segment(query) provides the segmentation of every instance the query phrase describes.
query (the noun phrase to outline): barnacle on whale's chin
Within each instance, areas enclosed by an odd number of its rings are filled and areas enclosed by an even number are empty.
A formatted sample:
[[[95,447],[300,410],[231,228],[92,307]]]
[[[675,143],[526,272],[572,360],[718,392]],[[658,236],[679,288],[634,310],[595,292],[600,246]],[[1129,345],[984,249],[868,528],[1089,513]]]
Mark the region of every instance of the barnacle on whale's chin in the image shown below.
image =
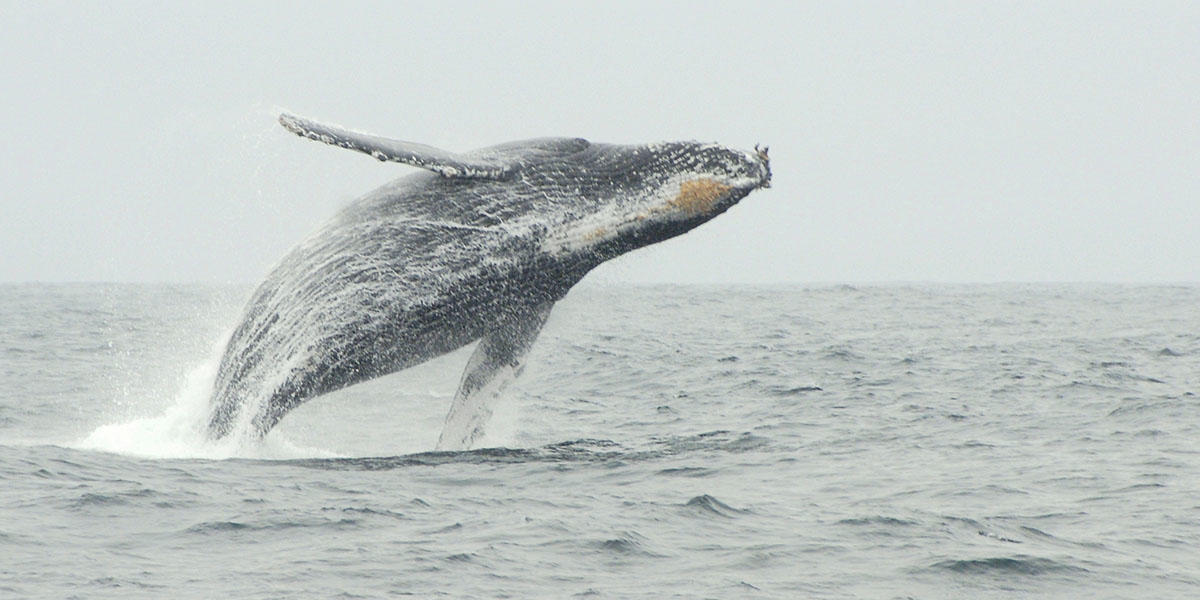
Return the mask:
[[[732,189],[732,186],[721,183],[711,178],[702,178],[681,182],[678,195],[667,202],[667,205],[691,216],[701,215],[710,212],[718,200]]]

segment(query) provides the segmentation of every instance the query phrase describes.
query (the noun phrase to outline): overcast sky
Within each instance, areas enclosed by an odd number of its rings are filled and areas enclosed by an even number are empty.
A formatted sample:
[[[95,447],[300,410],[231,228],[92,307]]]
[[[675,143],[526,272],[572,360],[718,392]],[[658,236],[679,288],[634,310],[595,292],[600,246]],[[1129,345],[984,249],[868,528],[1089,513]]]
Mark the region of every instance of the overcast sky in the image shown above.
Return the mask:
[[[680,238],[627,255],[592,274],[598,281],[810,282],[863,281],[1200,281],[1200,3],[980,2],[645,3],[345,3],[279,4],[2,3],[0,13],[0,281],[258,281],[283,254],[350,200],[413,169],[300,139],[275,124],[280,108],[392,137],[460,150],[528,137],[560,135],[623,143],[694,139],[749,149],[756,143],[770,144],[775,185],[751,195],[727,214]]]

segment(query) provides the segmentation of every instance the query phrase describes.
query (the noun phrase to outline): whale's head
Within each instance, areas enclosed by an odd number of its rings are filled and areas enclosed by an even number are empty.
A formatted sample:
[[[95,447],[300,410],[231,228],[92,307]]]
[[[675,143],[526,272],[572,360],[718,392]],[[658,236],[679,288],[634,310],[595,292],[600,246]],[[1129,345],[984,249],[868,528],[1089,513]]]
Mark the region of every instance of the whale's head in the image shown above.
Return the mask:
[[[589,252],[602,260],[682,234],[720,215],[756,189],[768,187],[772,178],[767,148],[742,151],[718,145],[693,142],[672,142],[630,146],[594,144],[573,159],[578,170],[574,178],[579,183],[580,197],[571,216],[547,241],[551,250]]]

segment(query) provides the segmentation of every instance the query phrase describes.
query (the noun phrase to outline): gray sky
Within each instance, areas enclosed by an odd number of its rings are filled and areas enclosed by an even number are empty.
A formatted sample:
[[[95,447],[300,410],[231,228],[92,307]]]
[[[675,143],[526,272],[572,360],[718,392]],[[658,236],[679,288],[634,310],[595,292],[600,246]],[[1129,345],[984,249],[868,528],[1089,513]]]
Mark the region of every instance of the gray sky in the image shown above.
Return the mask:
[[[176,6],[172,3],[0,3],[0,280],[258,281],[282,255],[348,201],[412,169],[299,139],[275,124],[281,108],[379,134],[459,150],[528,137],[568,134],[611,143],[693,139],[746,148],[770,144],[775,184],[697,231],[607,264],[592,276],[602,281],[1200,281],[1200,3],[1035,3],[751,3],[341,4],[337,3]]]

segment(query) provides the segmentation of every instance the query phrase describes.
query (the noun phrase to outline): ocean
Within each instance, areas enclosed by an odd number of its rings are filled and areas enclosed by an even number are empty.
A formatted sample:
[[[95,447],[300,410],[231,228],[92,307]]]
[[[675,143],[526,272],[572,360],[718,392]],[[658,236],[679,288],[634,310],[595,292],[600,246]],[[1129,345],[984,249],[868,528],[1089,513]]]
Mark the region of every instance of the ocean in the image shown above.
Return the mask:
[[[1200,287],[1123,285],[618,286],[585,284],[559,303],[530,355],[524,374],[508,389],[479,450],[432,452],[470,349],[311,401],[289,414],[259,447],[215,448],[200,439],[218,354],[251,289],[241,286],[102,284],[0,284],[0,598],[1083,598],[1196,598],[1200,587]]]

